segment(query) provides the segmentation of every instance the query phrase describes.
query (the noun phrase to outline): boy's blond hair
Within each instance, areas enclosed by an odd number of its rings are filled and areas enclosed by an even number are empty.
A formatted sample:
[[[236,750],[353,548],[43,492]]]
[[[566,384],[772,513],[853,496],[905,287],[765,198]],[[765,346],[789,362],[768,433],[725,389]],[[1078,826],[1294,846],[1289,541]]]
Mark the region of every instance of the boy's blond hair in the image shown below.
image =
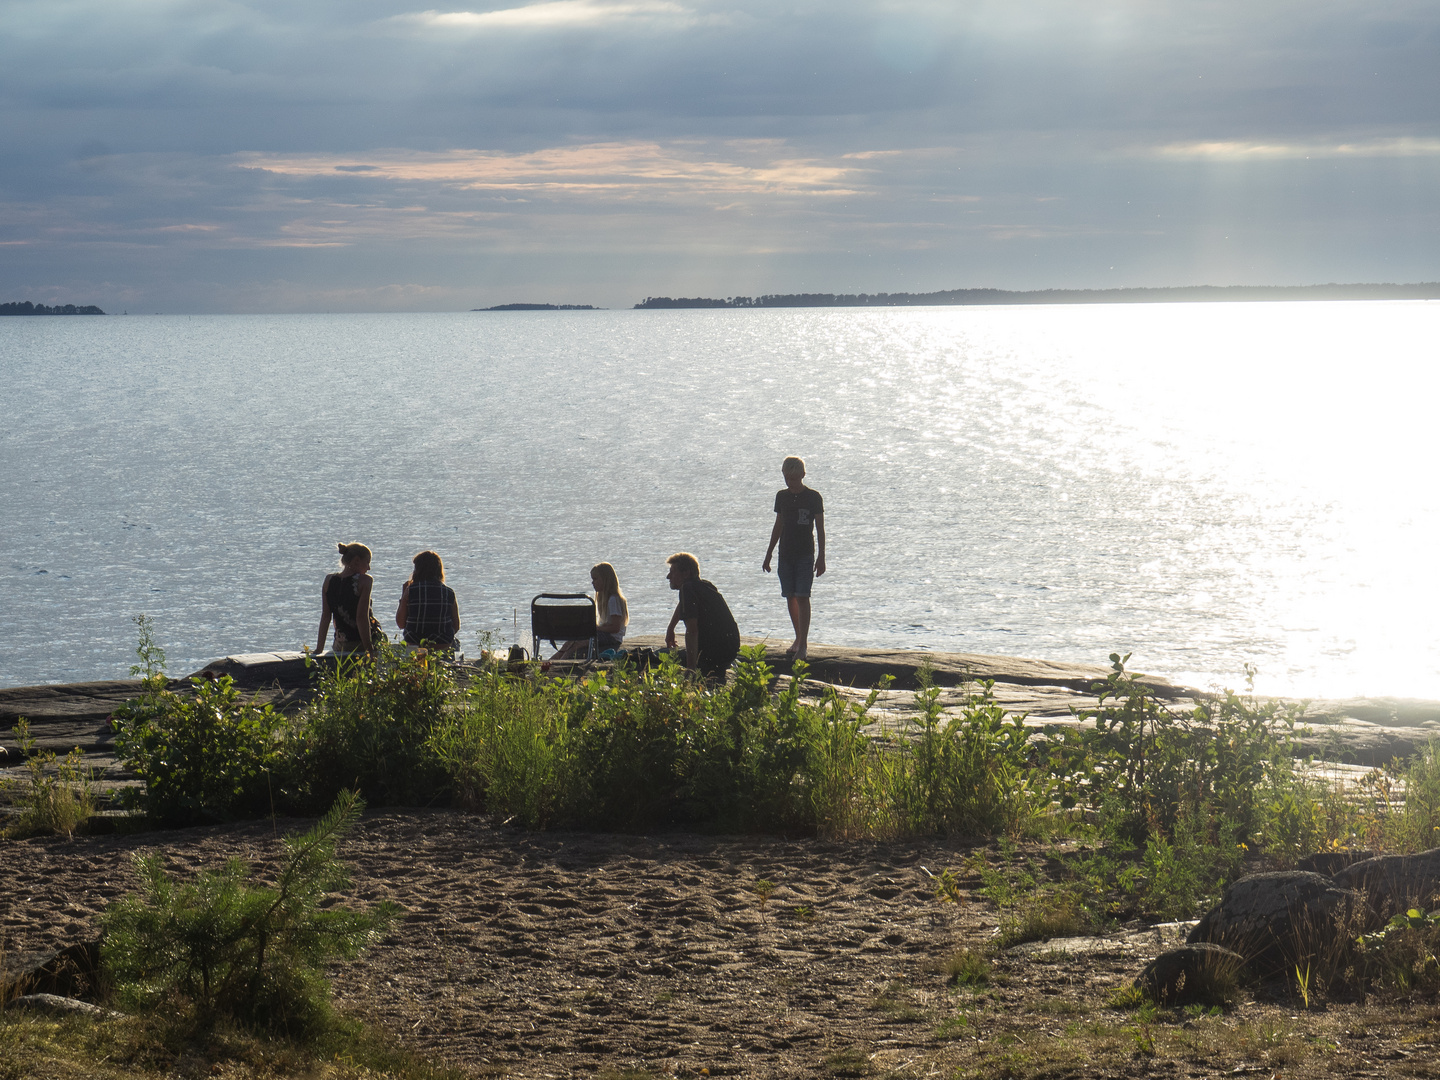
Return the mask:
[[[806,473],[805,463],[803,459],[797,456],[787,456],[782,463],[782,475],[789,475],[797,471],[802,475]]]
[[[687,552],[679,552],[667,558],[667,564],[680,567],[684,571],[691,573],[698,577],[700,573],[698,559],[693,555]]]

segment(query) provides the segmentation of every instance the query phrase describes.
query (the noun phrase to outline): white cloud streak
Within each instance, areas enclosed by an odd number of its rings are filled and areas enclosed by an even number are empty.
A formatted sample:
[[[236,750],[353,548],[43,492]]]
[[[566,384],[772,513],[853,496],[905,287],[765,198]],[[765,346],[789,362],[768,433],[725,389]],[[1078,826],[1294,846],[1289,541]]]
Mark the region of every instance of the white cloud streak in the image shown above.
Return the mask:
[[[1394,137],[1351,141],[1321,141],[1307,142],[1225,140],[1191,141],[1167,144],[1152,151],[1154,155],[1162,158],[1188,160],[1247,161],[1343,158],[1357,159],[1370,158],[1440,157],[1440,138],[1412,137]]]
[[[864,168],[854,163],[796,156],[783,144],[768,140],[734,140],[724,146],[729,156],[721,157],[696,144],[642,141],[598,143],[517,153],[458,150],[431,153],[394,150],[358,155],[241,153],[231,159],[239,166],[297,179],[348,178],[433,184],[462,190],[598,197],[610,200],[683,196],[829,196],[858,194]]]
[[[542,3],[482,12],[463,11],[445,12],[430,10],[391,17],[386,22],[412,25],[420,28],[451,31],[470,31],[517,28],[544,29],[564,29],[639,19],[670,18],[690,19],[692,12],[683,6],[663,0],[551,0]]]

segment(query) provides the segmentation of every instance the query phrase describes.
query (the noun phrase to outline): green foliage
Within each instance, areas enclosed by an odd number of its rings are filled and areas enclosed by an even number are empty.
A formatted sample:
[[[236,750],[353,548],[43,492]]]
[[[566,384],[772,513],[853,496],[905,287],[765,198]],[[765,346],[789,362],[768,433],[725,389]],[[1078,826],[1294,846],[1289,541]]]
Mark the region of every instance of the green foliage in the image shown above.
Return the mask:
[[[336,957],[353,957],[394,919],[399,910],[388,902],[365,914],[337,905],[321,907],[325,894],[345,886],[349,878],[334,854],[337,840],[357,820],[362,804],[354,793],[345,793],[313,830],[284,840],[285,858],[275,886],[254,884],[241,860],[231,860],[218,870],[202,871],[193,882],[177,884],[166,871],[162,855],[135,856],[142,890],[111,905],[105,913],[102,958],[122,1000],[150,1009],[166,1001],[190,1007],[204,1021],[226,1016],[248,1025],[277,1029],[304,1036],[329,1027],[328,985],[320,968]]]
[[[193,697],[170,690],[149,619],[141,616],[137,672],[146,674],[145,693],[115,714],[121,756],[148,784],[140,802],[155,817],[177,823],[324,805],[342,786],[355,786],[372,804],[427,805],[439,802],[483,809],[531,828],[564,827],[634,830],[678,826],[730,831],[808,832],[840,840],[932,835],[1010,838],[1068,831],[1087,842],[1090,852],[1068,855],[1067,906],[1089,924],[1123,912],[1179,918],[1191,915],[1238,875],[1251,852],[1282,866],[1316,850],[1360,845],[1415,850],[1440,838],[1440,751],[1431,746],[1409,763],[1374,772],[1355,793],[1342,791],[1295,761],[1297,711],[1227,691],[1182,711],[1163,703],[1118,653],[1081,727],[1047,730],[1043,739],[997,702],[991,682],[974,686],[957,709],[946,709],[928,670],[920,670],[913,725],[877,734],[871,713],[888,679],[861,701],[832,689],[818,700],[801,698],[805,663],[779,681],[758,648],[743,651],[729,686],[699,684],[671,658],[643,673],[621,666],[575,679],[543,675],[538,666],[469,668],[462,686],[454,668],[420,652],[345,659],[322,675],[317,699],[291,721],[242,700],[227,679],[198,686]]]
[[[17,744],[25,760],[27,774],[18,801],[22,809],[3,834],[15,838],[46,834],[72,835],[94,812],[95,800],[91,771],[83,764],[83,752],[77,747],[56,765],[53,777],[47,770],[56,760],[54,752],[37,752],[26,718],[19,718],[13,730]]]
[[[1241,872],[1246,851],[1260,849],[1279,862],[1290,862],[1325,845],[1328,812],[1321,785],[1297,770],[1295,725],[1300,709],[1226,692],[1183,713],[1172,710],[1125,667],[1130,657],[1111,654],[1112,672],[1104,684],[1097,684],[1098,708],[1078,714],[1094,726],[1051,730],[1045,752],[1061,806],[1085,809],[1098,824],[1098,836],[1109,855],[1088,865],[1088,876],[1099,889],[1117,887],[1137,898],[1143,911],[1172,918],[1189,917]],[[1113,861],[1132,849],[1140,854],[1136,862]]]
[[[1373,817],[1370,826],[1369,846],[1403,852],[1427,850],[1440,845],[1440,741],[1432,739],[1405,762],[1396,762],[1367,778]]]
[[[112,717],[117,756],[144,781],[144,789],[126,789],[127,803],[139,806],[153,819],[170,825],[259,816],[293,797],[294,756],[291,723],[269,705],[258,707],[243,698],[228,675],[213,681],[194,679],[194,695],[183,695],[168,689],[161,675],[148,682],[146,693],[116,710]]]
[[[317,699],[305,709],[300,720],[305,768],[313,800],[323,806],[342,788],[355,787],[371,805],[428,805],[448,799],[448,777],[429,744],[432,735],[443,723],[448,707],[461,695],[448,666],[422,649],[400,655],[381,642],[375,654],[344,658],[323,674]]]
[[[863,816],[853,786],[838,779],[863,775],[865,738],[859,734],[867,704],[847,705],[834,696],[820,709],[798,699],[803,670],[781,694],[770,693],[771,671],[759,650],[745,650],[729,687],[711,688],[693,681],[672,659],[642,673],[621,667],[576,681],[520,678],[495,668],[473,680],[467,697],[446,714],[426,745],[444,766],[461,801],[539,827],[554,825],[630,829],[682,823],[731,830],[813,828],[830,821],[849,829]]]
[[[951,953],[944,962],[943,969],[947,984],[974,988],[989,985],[993,971],[991,962],[984,954],[970,948],[960,948]]]
[[[941,874],[933,877],[934,884],[933,891],[937,900],[942,903],[951,903],[958,906],[961,900],[960,879],[953,870],[947,868],[942,870]]]
[[[1100,920],[1087,902],[1085,891],[1074,881],[1056,883],[1045,879],[1044,868],[1032,860],[1018,860],[1013,846],[1002,843],[1001,853],[1003,861],[1000,867],[991,867],[981,854],[973,862],[982,882],[979,893],[995,905],[1000,915],[998,945],[1005,947],[1031,941],[1044,941],[1052,938],[1078,936],[1095,929]]]
[[[958,715],[943,723],[939,688],[934,685],[929,668],[922,667],[917,674],[919,685],[914,695],[921,730],[915,739],[903,734],[892,737],[889,759],[876,763],[888,810],[893,816],[891,831],[898,836],[931,833],[974,836],[1018,835],[1032,827],[1038,813],[1050,804],[1052,783],[1047,773],[1031,768],[1029,738],[1023,714],[1007,714],[994,698],[992,680],[982,683],[978,692],[969,694]]]
[[[132,676],[140,676],[148,683],[159,680],[163,684],[166,660],[164,651],[156,641],[154,635],[153,619],[144,613],[134,616],[132,620],[137,626],[139,639],[136,654],[140,662],[129,669]]]

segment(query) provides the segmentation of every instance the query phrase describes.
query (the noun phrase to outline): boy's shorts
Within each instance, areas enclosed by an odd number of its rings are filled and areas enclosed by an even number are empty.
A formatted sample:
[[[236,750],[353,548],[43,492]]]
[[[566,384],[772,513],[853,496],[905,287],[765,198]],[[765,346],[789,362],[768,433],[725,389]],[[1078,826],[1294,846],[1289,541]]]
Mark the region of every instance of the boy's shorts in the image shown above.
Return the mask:
[[[780,559],[777,564],[776,572],[780,582],[782,597],[810,597],[814,578],[814,557],[809,555],[803,555],[797,558]]]

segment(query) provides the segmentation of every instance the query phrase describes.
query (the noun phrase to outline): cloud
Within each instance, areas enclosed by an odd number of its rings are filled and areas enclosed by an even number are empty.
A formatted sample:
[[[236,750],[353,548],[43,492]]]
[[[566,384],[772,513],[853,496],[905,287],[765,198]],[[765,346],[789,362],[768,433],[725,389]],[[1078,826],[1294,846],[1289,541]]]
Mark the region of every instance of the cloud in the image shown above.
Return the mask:
[[[432,10],[393,16],[385,22],[407,24],[427,29],[472,31],[511,28],[564,29],[639,19],[672,18],[692,19],[693,11],[667,0],[550,0],[542,3],[482,12],[463,11],[443,12]]]
[[[462,9],[417,8],[424,0],[299,3],[269,0],[11,0],[0,8],[0,282],[117,281],[144,268],[157,311],[207,273],[216,282],[287,281],[310,295],[363,304],[369,288],[400,280],[512,280],[516,261],[559,287],[585,262],[588,282],[630,281],[584,297],[621,302],[630,291],[922,291],[965,284],[1020,286],[1255,280],[1433,279],[1440,274],[1440,120],[1440,7],[1431,0],[1268,0],[1097,0],[540,0],[475,0]]]
[[[611,200],[681,196],[829,196],[857,194],[862,168],[845,162],[797,156],[773,140],[729,141],[725,145],[729,159],[708,153],[703,145],[644,141],[595,143],[519,153],[455,150],[441,152],[381,151],[363,156],[244,153],[233,155],[235,165],[295,179],[338,179],[336,173],[352,175],[359,181],[385,180],[437,185],[460,190],[541,194],[551,197],[578,196]]]
[[[1440,157],[1440,138],[1407,136],[1343,141],[1288,142],[1278,141],[1195,141],[1167,144],[1151,151],[1155,156],[1171,159],[1250,161],[1337,158],[1371,158]]]

